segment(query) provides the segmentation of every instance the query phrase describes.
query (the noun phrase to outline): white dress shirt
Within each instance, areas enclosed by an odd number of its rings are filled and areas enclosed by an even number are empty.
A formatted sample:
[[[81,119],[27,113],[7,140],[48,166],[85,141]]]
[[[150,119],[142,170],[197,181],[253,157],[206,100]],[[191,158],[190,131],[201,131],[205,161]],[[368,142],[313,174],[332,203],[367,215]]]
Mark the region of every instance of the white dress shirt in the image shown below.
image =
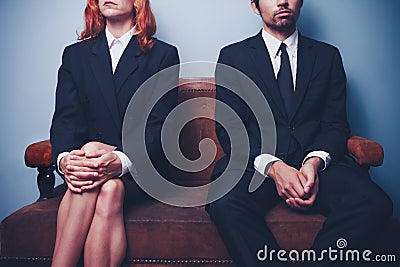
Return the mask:
[[[135,27],[134,27],[124,34],[119,38],[115,38],[108,29],[106,26],[105,32],[108,45],[110,52],[112,64],[112,69],[114,74],[116,69],[119,61],[124,51],[129,43],[131,38],[134,34],[134,31]]]
[[[119,61],[123,53],[130,41],[130,40],[134,34],[135,27],[131,28],[129,31],[124,34],[119,38],[115,38],[112,34],[106,26],[105,32],[108,45],[110,51],[112,66],[112,70],[114,74]],[[120,160],[122,165],[122,169],[121,173],[119,177],[120,177],[127,173],[131,170],[133,175],[135,176],[137,172],[133,165],[133,164],[126,154],[120,151],[113,151],[113,153],[117,155]],[[58,155],[57,160],[57,167],[60,173],[64,173],[59,169],[59,164],[61,160],[64,156],[68,155],[69,152],[63,152]]]
[[[277,78],[279,71],[281,63],[281,54],[280,47],[282,42],[270,34],[263,29],[262,32],[262,36],[268,50],[273,68],[276,79]],[[286,45],[292,72],[293,84],[296,85],[297,64],[298,40],[298,29],[294,33],[285,40],[283,41]],[[255,158],[254,162],[254,166],[255,170],[267,178],[268,168],[266,168],[271,166],[273,162],[281,160],[280,159],[270,154],[261,154]],[[304,164],[306,160],[312,157],[317,157],[321,158],[324,162],[324,166],[323,170],[328,166],[331,160],[330,154],[324,151],[312,151],[304,158],[303,163]],[[295,90],[296,86],[292,89]]]

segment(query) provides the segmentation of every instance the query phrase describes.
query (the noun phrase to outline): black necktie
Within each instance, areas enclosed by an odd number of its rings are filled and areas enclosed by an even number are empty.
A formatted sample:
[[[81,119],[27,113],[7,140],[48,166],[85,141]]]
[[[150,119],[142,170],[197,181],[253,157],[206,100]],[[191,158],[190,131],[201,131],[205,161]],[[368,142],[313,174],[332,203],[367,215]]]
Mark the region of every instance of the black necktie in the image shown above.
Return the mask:
[[[292,101],[294,94],[294,88],[291,67],[288,54],[286,48],[286,46],[283,42],[280,47],[281,53],[281,66],[278,75],[277,80],[281,95],[284,101],[287,113],[290,117],[292,114]]]

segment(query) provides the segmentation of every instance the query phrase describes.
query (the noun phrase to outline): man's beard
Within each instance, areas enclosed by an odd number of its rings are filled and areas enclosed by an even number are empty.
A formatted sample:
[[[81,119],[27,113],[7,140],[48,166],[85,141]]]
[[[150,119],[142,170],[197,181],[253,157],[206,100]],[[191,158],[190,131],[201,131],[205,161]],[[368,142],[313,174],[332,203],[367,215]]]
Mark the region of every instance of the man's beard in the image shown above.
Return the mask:
[[[267,27],[273,29],[274,31],[281,32],[287,32],[292,30],[295,25],[295,22],[292,17],[289,17],[284,19],[278,20],[274,20],[274,23],[266,23]]]

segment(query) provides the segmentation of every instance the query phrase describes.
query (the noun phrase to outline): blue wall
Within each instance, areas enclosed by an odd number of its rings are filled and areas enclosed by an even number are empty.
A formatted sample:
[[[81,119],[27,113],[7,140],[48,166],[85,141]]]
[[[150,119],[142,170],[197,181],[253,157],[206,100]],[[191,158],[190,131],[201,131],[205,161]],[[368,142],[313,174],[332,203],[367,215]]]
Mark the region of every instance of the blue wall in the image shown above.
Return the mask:
[[[56,1],[52,0],[41,0],[39,5],[36,1],[12,0],[2,0],[3,12],[0,20],[2,27],[2,36],[0,44],[1,67],[0,76],[0,123],[1,127],[0,140],[0,220],[17,209],[34,201],[38,196],[35,177],[37,171],[25,167],[23,160],[24,149],[30,143],[49,138],[48,131],[54,106],[54,96],[57,70],[59,66],[63,48],[76,40],[76,32],[82,29],[82,17],[85,0]],[[400,97],[397,80],[400,68],[399,39],[396,35],[400,24],[400,17],[395,12],[400,9],[400,2],[396,0],[375,1],[371,0],[306,0],[299,25],[302,33],[338,46],[342,54],[349,81],[348,100],[349,116],[354,134],[360,135],[379,141],[385,147],[385,162],[383,166],[372,170],[373,179],[388,192],[394,201],[396,214],[400,217],[400,186],[398,156],[400,145],[396,138],[400,133],[399,119],[400,105],[395,103]],[[260,18],[253,14],[249,6],[249,0],[161,0],[157,1],[153,0],[152,4],[158,23],[158,37],[178,46],[182,62],[197,61],[216,61],[219,49],[224,45],[244,38],[257,32],[261,28]]]

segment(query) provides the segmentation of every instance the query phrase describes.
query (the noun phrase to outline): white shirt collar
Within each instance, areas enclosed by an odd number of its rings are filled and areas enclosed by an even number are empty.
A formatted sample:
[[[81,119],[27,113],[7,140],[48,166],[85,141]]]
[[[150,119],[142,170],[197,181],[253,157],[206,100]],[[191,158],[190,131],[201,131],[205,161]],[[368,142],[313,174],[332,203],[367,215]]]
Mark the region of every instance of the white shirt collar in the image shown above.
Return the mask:
[[[123,47],[125,48],[128,44],[131,38],[134,34],[135,28],[135,26],[133,27],[127,32],[119,38],[116,38],[112,35],[107,26],[106,25],[105,32],[108,45],[109,49],[111,47],[112,43],[116,40],[120,41]]]
[[[263,38],[269,53],[271,57],[276,57],[281,54],[279,54],[280,49],[281,41],[263,29],[262,32],[262,36]],[[293,57],[297,57],[298,43],[298,30],[296,29],[294,33],[287,38],[287,39],[282,42],[286,44],[286,45],[288,49],[288,53]]]

